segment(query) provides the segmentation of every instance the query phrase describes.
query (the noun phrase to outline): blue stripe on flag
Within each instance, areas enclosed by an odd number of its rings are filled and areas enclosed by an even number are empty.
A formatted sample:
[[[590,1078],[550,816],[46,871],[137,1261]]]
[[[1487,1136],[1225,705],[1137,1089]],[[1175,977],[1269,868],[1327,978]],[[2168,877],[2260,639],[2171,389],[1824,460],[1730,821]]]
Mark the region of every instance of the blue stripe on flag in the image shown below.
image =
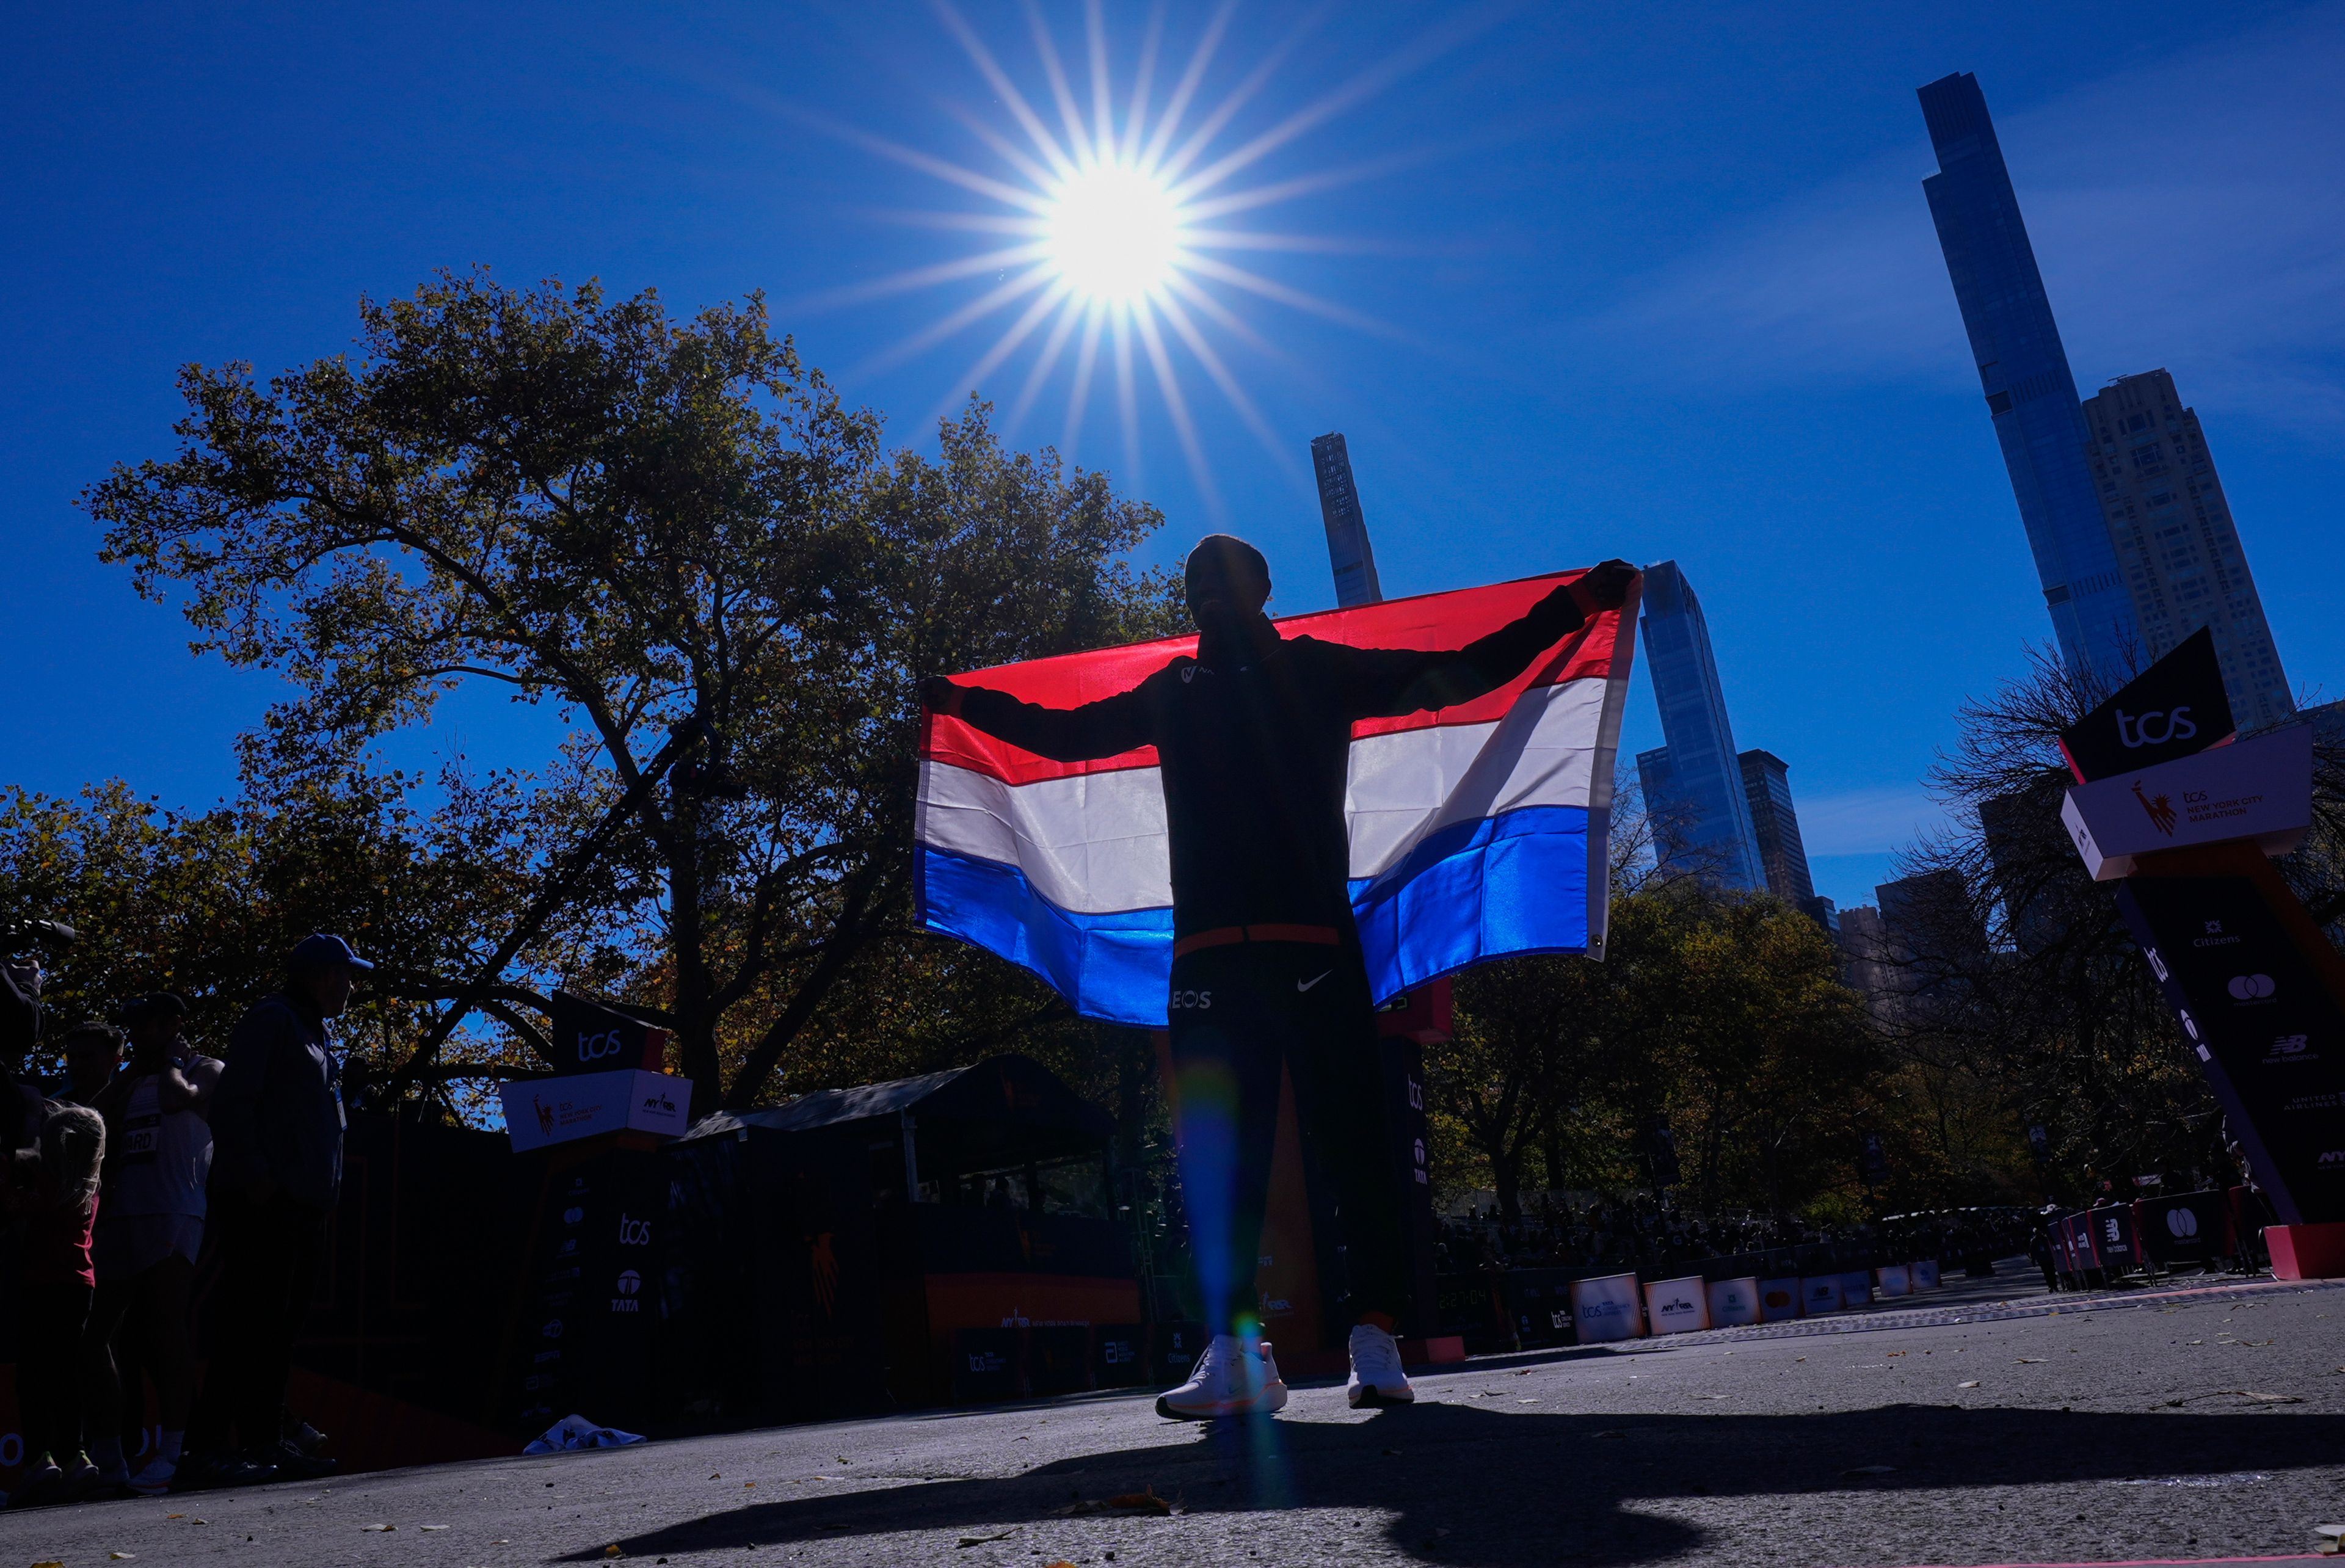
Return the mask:
[[[1580,806],[1533,806],[1479,820],[1457,824],[1427,836],[1405,860],[1372,882],[1355,880],[1350,888],[1372,991],[1382,1001],[1443,975],[1487,959],[1525,954],[1584,952],[1588,945],[1589,813]]]
[[[920,845],[921,918],[926,928],[961,938],[1032,970],[1084,1016],[1141,1027],[1166,1027],[1173,917],[1170,906],[1103,915],[1070,914],[1041,897],[1019,868]]]
[[[1355,881],[1350,889],[1372,989],[1379,1001],[1475,962],[1527,953],[1582,953],[1588,939],[1589,816],[1582,806],[1536,806],[1444,828],[1375,882]],[[1134,1027],[1164,1027],[1173,935],[1170,907],[1097,915],[1069,914],[1042,899],[1019,868],[919,845],[920,913],[926,928],[969,941],[1034,971],[1084,1016]]]

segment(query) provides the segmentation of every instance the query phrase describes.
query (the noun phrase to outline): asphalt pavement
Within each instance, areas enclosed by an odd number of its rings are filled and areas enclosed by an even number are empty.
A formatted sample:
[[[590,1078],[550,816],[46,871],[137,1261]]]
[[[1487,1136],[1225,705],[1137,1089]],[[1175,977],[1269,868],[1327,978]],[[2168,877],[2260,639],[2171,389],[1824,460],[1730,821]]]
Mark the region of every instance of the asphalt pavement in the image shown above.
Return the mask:
[[[979,1411],[925,1413],[651,1443],[626,1450],[467,1463],[219,1493],[0,1513],[0,1563],[401,1564],[402,1568],[478,1568],[630,1560],[676,1564],[953,1564],[957,1568],[1333,1564],[1781,1563],[1870,1565],[2208,1562],[2311,1554],[2315,1525],[2345,1518],[2345,1288],[2198,1284],[2096,1300],[2008,1295],[2009,1281],[1962,1283],[1902,1309],[1788,1325],[1487,1359],[1419,1375],[1416,1408],[1353,1413],[1335,1385],[1303,1386],[1277,1420],[1203,1427],[1162,1421],[1144,1395],[1102,1395]]]

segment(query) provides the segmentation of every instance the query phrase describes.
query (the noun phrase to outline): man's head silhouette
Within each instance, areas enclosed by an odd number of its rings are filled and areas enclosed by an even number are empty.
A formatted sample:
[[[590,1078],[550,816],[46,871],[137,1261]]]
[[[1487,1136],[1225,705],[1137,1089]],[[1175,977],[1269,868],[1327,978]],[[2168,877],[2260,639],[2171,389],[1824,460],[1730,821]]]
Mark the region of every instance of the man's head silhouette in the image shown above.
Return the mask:
[[[1218,636],[1244,636],[1257,620],[1272,590],[1266,561],[1254,547],[1232,536],[1213,533],[1200,541],[1189,554],[1185,567],[1186,597],[1190,611],[1201,632]]]

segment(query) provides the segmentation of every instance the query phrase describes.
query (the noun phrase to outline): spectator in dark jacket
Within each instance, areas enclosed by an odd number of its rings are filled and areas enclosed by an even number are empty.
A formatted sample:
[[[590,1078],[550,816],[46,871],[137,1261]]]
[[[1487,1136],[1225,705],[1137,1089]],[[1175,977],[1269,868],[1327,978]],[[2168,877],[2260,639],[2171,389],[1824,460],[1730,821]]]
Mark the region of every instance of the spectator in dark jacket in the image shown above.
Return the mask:
[[[359,974],[372,967],[337,936],[313,935],[294,947],[286,987],[252,1007],[234,1027],[209,1111],[214,1147],[208,1226],[218,1238],[221,1269],[211,1358],[174,1490],[330,1473],[335,1462],[313,1456],[282,1440],[291,1354],[304,1308],[315,1291],[340,1178],[344,1122],[338,1061],[328,1040],[327,1021],[344,1012]]]

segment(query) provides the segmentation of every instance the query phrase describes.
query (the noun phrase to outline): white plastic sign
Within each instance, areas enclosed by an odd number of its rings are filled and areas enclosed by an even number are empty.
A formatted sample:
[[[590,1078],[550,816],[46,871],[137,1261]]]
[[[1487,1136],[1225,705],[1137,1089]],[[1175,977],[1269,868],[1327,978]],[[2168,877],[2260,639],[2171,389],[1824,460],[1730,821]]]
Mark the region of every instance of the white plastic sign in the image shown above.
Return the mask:
[[[1755,1277],[1711,1281],[1707,1288],[1709,1322],[1712,1328],[1754,1324],[1761,1320],[1761,1286]]]
[[[1760,1281],[1761,1321],[1771,1322],[1796,1319],[1802,1316],[1802,1281],[1797,1278],[1784,1278]]]
[[[1875,1271],[1874,1290],[1881,1298],[1889,1299],[1903,1297],[1911,1293],[1912,1282],[1910,1265],[1883,1265]]]
[[[1843,1273],[1839,1278],[1842,1310],[1852,1310],[1870,1304],[1872,1298],[1872,1276],[1869,1270],[1855,1270]]]
[[[1585,1344],[1639,1337],[1644,1332],[1640,1296],[1637,1278],[1632,1272],[1573,1281],[1570,1288],[1573,1316],[1579,1342]]]
[[[1644,1287],[1648,1320],[1654,1335],[1708,1329],[1707,1288],[1700,1275],[1650,1283]]]
[[[1804,1278],[1802,1282],[1802,1309],[1803,1316],[1817,1316],[1840,1310],[1842,1305],[1841,1277],[1836,1275]]]
[[[1913,1287],[1916,1291],[1934,1290],[1939,1287],[1940,1280],[1939,1262],[1934,1259],[1914,1261],[1911,1266]]]
[[[598,1134],[632,1130],[670,1138],[680,1137],[687,1128],[693,1085],[689,1079],[636,1069],[620,1069],[510,1082],[502,1086],[502,1098],[513,1148],[521,1153]]]
[[[2113,775],[2067,791],[2061,817],[2095,881],[2129,876],[2139,854],[2238,839],[2254,839],[2267,855],[2282,855],[2296,847],[2310,823],[2313,732],[2300,723],[2249,740],[2239,741],[2129,774]]]

